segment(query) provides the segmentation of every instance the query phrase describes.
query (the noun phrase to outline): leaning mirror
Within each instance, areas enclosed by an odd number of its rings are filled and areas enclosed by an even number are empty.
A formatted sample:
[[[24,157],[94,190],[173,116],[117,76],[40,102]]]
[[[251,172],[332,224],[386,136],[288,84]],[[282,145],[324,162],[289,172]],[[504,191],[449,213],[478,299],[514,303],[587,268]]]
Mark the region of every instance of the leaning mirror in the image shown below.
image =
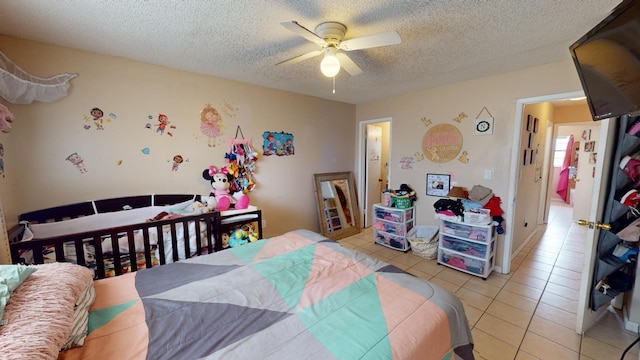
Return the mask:
[[[314,174],[315,180],[315,190],[317,202],[319,220],[323,235],[334,240],[340,239],[361,232],[359,221],[359,210],[352,172],[337,172],[332,173]]]

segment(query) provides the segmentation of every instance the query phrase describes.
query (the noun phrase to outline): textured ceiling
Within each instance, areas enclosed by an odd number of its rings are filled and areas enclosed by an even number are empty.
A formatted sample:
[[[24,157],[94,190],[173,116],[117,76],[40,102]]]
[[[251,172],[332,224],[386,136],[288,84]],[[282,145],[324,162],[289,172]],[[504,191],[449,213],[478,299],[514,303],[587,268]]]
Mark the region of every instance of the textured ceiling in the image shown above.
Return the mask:
[[[151,1],[129,0],[0,0],[0,34],[39,41],[204,74],[355,104],[457,82],[569,59],[568,47],[607,15],[621,1],[617,0],[326,0],[319,1],[283,0],[155,0]],[[318,49],[317,45],[288,31],[279,23],[294,20],[311,30],[324,21],[342,21],[348,28],[345,39],[396,30],[403,42],[399,45],[348,52],[349,56],[364,72],[352,77],[342,70],[336,78],[336,93],[332,95],[332,82],[318,71],[321,56],[285,66],[275,66],[278,62]]]

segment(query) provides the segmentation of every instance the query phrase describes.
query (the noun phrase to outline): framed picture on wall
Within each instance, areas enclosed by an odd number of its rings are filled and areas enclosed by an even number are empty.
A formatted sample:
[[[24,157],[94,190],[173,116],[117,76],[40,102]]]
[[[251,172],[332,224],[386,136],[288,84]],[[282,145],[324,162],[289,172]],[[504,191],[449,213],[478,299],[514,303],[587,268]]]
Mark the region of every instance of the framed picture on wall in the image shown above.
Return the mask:
[[[529,163],[530,165],[534,164],[535,160],[535,150],[531,149],[530,151],[529,149]]]
[[[446,197],[450,190],[450,175],[446,174],[427,174],[426,179],[426,195],[433,196]]]
[[[585,141],[584,150],[586,152],[593,152],[595,148],[595,141],[587,141],[586,143]]]
[[[526,131],[529,132],[531,132],[533,127],[533,117],[531,115],[527,115],[526,127]]]
[[[538,128],[539,120],[536,116],[536,118],[534,118],[533,125],[533,133],[537,133],[538,132]]]

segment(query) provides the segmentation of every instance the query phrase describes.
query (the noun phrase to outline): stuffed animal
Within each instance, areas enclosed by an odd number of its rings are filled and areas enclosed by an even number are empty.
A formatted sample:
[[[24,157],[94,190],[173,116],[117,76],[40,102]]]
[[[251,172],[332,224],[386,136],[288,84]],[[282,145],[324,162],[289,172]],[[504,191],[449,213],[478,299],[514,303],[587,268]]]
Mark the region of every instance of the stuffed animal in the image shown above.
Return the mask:
[[[222,236],[222,248],[225,249],[229,247],[229,234],[227,233],[223,233]]]
[[[242,245],[248,243],[248,238],[246,233],[247,232],[241,229],[238,229],[231,233],[229,237],[228,243],[229,247],[234,247]]]
[[[246,209],[249,204],[249,197],[244,194],[239,195],[237,199],[230,194],[230,180],[226,166],[218,169],[214,166],[210,166],[209,168],[204,170],[202,175],[205,180],[209,180],[211,185],[210,198],[208,204],[208,208],[216,208],[220,211],[228,210],[233,204],[235,209]]]
[[[229,234],[226,240],[229,247],[234,247],[238,246],[243,245],[249,242],[253,242],[258,240],[258,238],[253,230],[250,226],[246,225],[241,228],[235,230]],[[223,247],[225,244],[225,238],[223,233]]]

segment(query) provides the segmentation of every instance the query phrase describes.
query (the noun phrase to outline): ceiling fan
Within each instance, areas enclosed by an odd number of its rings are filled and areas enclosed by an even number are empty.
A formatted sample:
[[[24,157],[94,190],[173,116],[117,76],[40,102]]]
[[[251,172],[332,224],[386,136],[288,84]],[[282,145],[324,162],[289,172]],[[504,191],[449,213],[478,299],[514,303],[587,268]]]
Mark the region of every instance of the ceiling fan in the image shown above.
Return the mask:
[[[345,25],[341,23],[333,21],[324,22],[318,25],[313,32],[304,27],[295,21],[281,22],[284,27],[296,34],[320,46],[320,50],[313,51],[281,62],[275,65],[282,65],[295,63],[324,54],[324,57],[321,63],[321,72],[328,77],[335,77],[343,66],[346,72],[353,76],[361,73],[363,71],[346,54],[337,51],[341,50],[348,51],[365,49],[384,46],[401,44],[401,40],[399,35],[396,31],[392,31],[345,40],[344,39],[347,29]]]

